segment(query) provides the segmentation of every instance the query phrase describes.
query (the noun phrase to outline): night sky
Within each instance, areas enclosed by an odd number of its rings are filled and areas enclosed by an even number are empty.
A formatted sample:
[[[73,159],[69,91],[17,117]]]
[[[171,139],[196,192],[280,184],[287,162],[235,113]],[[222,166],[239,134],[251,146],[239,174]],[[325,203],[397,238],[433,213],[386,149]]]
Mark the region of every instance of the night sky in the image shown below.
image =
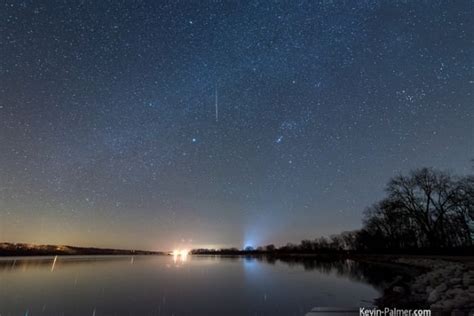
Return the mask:
[[[359,228],[364,208],[384,196],[384,187],[390,177],[425,165],[462,174],[471,173],[474,154],[473,56],[473,9],[471,1],[212,1],[100,1],[1,1],[0,16],[0,241],[62,244],[167,250],[179,246],[208,247],[258,245],[272,242],[278,244]]]

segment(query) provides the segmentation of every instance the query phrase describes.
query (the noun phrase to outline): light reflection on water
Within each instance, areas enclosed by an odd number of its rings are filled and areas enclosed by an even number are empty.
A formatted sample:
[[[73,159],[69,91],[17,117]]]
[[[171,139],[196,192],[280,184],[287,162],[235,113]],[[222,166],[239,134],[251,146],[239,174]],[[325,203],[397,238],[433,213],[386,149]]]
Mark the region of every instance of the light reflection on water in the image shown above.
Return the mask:
[[[69,315],[179,315],[303,315],[316,306],[334,306],[341,307],[370,306],[373,299],[379,296],[379,289],[390,274],[381,267],[368,266],[350,261],[326,261],[297,258],[276,259],[272,258],[260,258],[189,256],[183,253],[170,256],[99,256],[22,258],[0,259],[0,315]]]

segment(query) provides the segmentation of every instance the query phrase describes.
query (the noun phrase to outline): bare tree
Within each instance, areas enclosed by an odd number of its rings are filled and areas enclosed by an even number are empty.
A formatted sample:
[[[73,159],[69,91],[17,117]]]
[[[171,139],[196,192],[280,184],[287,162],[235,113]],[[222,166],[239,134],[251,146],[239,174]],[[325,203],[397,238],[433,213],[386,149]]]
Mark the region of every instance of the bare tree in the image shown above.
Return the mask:
[[[374,235],[384,239],[388,248],[397,249],[420,247],[429,248],[436,248],[462,246],[472,246],[472,229],[471,224],[473,219],[474,201],[474,181],[472,176],[457,179],[444,172],[432,169],[424,168],[412,172],[407,176],[400,175],[390,180],[386,190],[388,194],[387,198],[367,209],[365,213],[365,229],[367,234]]]

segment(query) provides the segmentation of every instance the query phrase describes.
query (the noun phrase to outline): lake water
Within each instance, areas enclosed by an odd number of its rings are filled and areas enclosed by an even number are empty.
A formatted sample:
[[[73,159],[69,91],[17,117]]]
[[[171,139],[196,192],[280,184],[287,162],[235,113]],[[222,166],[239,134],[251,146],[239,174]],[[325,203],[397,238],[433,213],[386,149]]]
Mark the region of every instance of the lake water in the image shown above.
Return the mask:
[[[374,299],[380,296],[380,286],[391,273],[377,266],[367,266],[351,261],[325,261],[302,259],[278,260],[235,257],[189,256],[185,258],[166,256],[105,257],[90,256],[84,257],[31,258],[0,259],[0,315],[96,315],[304,315],[315,307],[349,307],[372,306]]]

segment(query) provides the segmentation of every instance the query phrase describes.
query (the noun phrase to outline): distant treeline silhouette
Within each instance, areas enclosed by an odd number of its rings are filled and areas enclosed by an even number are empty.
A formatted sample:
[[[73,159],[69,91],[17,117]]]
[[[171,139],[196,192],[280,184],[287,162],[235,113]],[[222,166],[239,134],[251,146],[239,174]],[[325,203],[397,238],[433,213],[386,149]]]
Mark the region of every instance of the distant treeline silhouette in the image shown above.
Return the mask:
[[[63,245],[41,245],[21,243],[0,243],[0,256],[52,256],[59,255],[63,256],[76,255],[146,255],[152,255],[165,254],[162,252],[149,251],[139,250],[113,249],[107,248],[79,247]]]
[[[288,244],[278,248],[272,244],[254,249],[250,247],[240,250],[236,248],[214,250],[210,249],[194,249],[192,254],[247,254],[270,253],[280,254],[299,253],[403,253],[419,253],[474,254],[473,240],[474,234],[474,176],[470,175],[459,177],[450,175],[449,173],[429,168],[422,168],[411,172],[407,175],[400,175],[391,179],[386,188],[387,197],[367,208],[364,213],[363,226],[360,230],[345,232],[328,237],[321,237],[314,240],[304,240],[297,244]]]

